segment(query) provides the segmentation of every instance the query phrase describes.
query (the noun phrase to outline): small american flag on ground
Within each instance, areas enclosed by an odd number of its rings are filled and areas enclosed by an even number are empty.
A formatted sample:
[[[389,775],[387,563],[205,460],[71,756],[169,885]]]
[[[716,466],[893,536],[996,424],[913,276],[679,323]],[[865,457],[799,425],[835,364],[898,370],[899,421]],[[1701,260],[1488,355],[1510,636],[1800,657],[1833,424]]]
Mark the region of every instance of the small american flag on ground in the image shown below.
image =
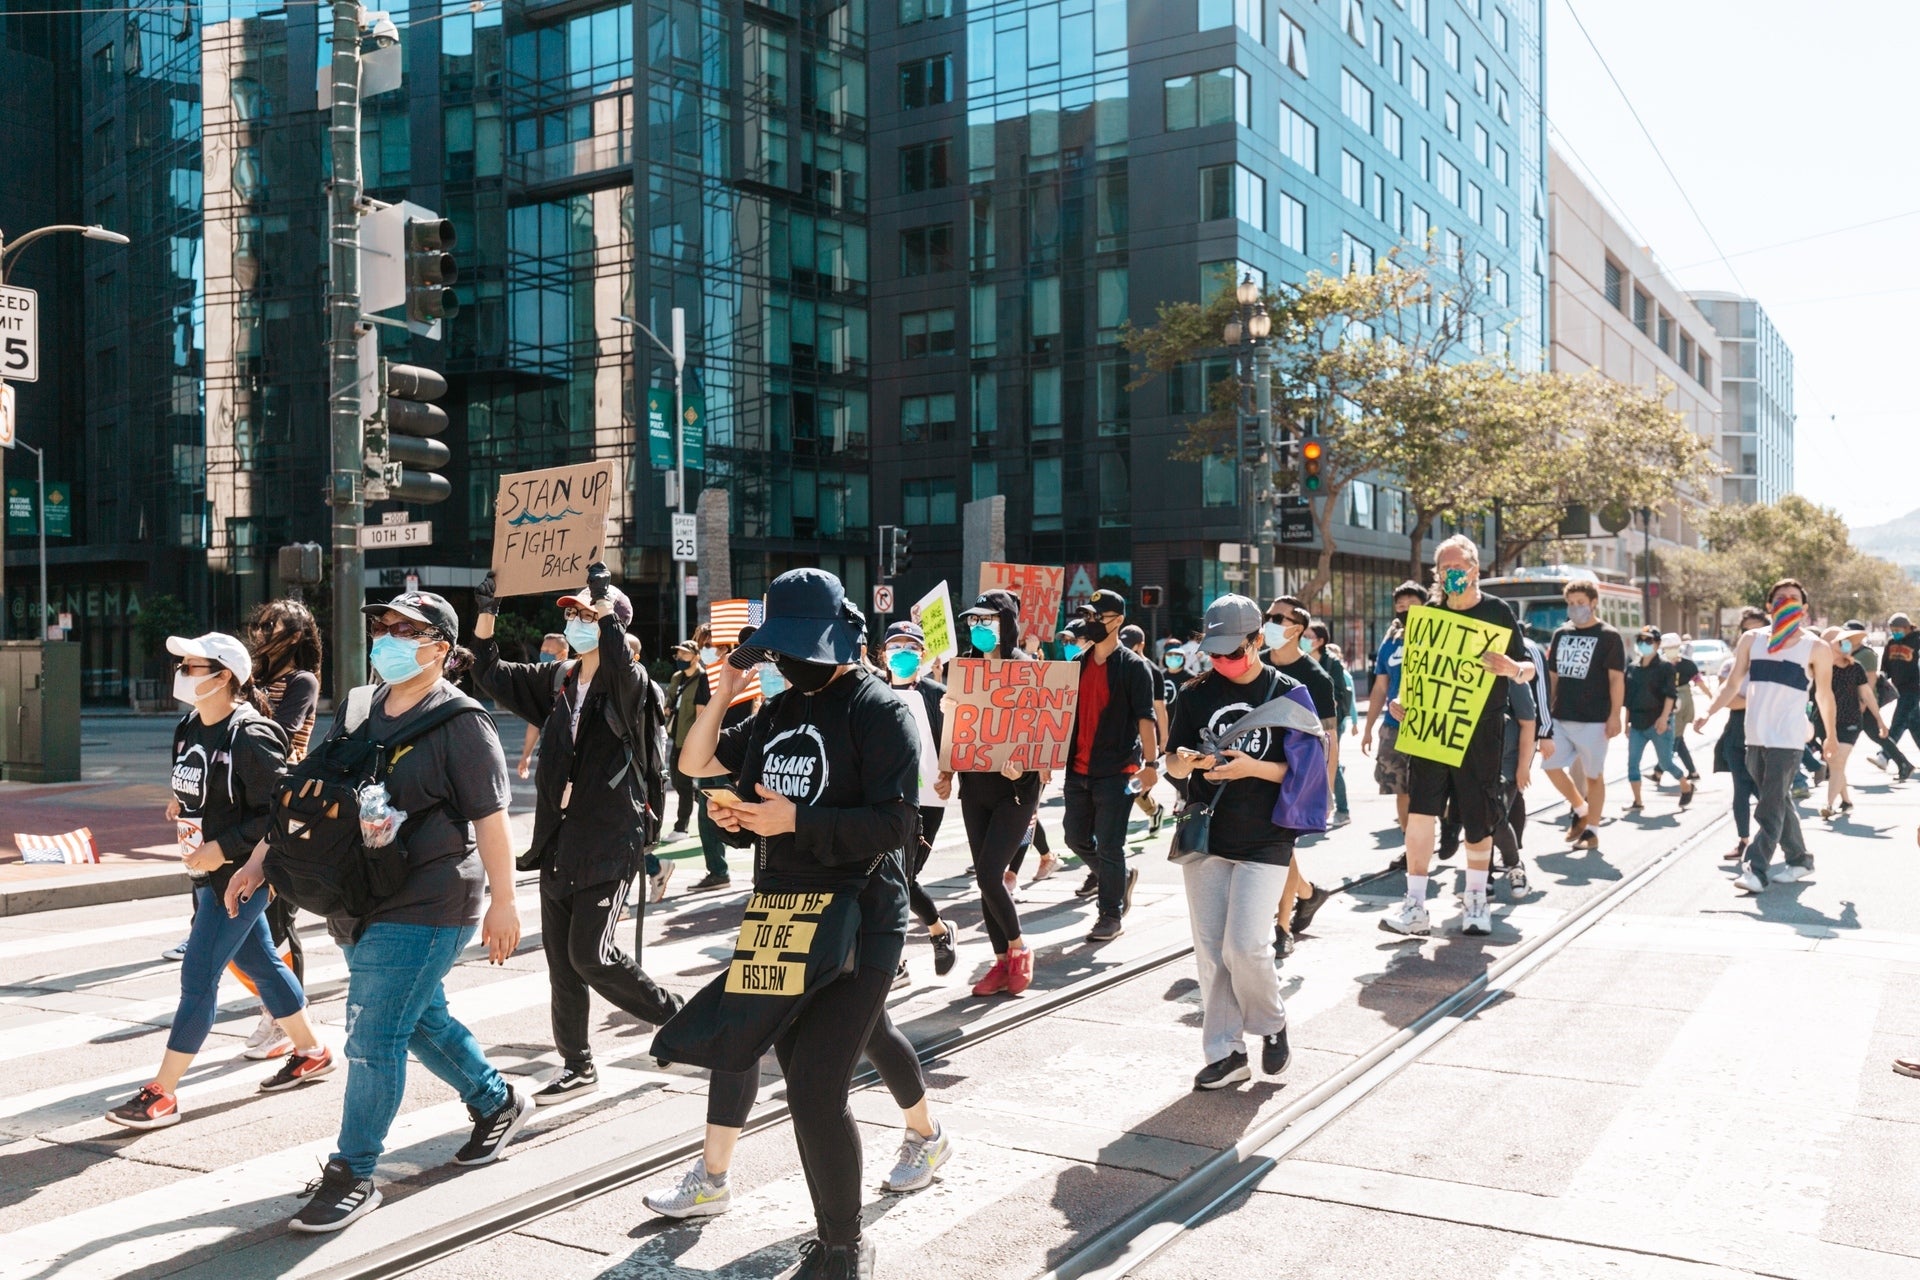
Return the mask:
[[[757,599],[731,599],[713,602],[710,613],[710,628],[714,644],[737,645],[740,631],[747,626],[758,627],[764,620],[764,601]],[[762,693],[757,667],[750,672],[747,684],[730,705],[736,706],[760,697]],[[721,663],[716,662],[705,669],[710,683],[717,683]]]
[[[53,835],[14,834],[14,842],[26,863],[63,864],[97,864],[100,860],[90,829],[84,827],[71,832]]]

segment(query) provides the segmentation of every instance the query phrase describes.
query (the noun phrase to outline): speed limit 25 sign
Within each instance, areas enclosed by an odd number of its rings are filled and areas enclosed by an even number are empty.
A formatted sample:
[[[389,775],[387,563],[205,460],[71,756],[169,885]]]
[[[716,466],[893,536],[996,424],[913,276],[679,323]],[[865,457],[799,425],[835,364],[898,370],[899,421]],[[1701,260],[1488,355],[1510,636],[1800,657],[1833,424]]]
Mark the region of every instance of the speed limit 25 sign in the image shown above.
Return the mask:
[[[22,382],[36,382],[38,378],[37,341],[37,291],[10,286],[0,286],[0,379]]]

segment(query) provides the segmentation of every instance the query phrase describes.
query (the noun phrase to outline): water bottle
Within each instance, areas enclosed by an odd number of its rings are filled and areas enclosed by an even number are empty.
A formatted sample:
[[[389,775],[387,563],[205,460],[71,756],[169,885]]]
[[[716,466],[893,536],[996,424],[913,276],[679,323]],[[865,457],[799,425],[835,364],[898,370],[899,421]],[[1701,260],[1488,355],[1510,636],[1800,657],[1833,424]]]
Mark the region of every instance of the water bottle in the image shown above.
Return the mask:
[[[382,848],[391,843],[408,816],[407,812],[393,806],[387,789],[383,782],[372,782],[361,787],[358,792],[360,826],[363,843],[369,848]]]

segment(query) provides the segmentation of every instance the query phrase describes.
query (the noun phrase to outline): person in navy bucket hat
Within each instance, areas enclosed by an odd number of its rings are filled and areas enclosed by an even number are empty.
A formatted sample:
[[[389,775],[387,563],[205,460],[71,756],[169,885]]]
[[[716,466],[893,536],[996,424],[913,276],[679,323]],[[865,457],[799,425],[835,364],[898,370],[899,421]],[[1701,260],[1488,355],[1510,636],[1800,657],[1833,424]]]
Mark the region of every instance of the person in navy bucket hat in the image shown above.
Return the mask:
[[[770,584],[764,598],[766,620],[752,635],[750,646],[743,646],[731,660],[735,666],[752,665],[747,659],[760,660],[752,651],[762,651],[809,663],[840,665],[858,662],[866,617],[847,597],[842,583],[835,575],[817,568],[801,568],[781,574]]]

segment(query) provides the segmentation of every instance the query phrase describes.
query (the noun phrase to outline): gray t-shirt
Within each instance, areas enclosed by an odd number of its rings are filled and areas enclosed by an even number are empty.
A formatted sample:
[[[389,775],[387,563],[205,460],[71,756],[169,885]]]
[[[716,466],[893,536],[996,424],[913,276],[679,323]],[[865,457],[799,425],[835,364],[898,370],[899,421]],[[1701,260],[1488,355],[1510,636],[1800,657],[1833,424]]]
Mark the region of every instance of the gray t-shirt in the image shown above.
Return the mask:
[[[439,806],[408,828],[406,841],[410,871],[402,889],[379,905],[366,921],[453,927],[477,925],[483,910],[485,875],[476,851],[472,822],[508,809],[512,792],[508,768],[492,718],[483,714],[464,714],[402,748],[386,782],[393,806],[412,815]],[[398,718],[384,715],[385,689],[377,693],[365,736],[382,743],[402,733],[410,721],[461,693],[444,679],[419,702]],[[338,939],[352,939],[357,922],[349,917],[329,917],[329,931]],[[338,713],[329,736],[345,734]]]

